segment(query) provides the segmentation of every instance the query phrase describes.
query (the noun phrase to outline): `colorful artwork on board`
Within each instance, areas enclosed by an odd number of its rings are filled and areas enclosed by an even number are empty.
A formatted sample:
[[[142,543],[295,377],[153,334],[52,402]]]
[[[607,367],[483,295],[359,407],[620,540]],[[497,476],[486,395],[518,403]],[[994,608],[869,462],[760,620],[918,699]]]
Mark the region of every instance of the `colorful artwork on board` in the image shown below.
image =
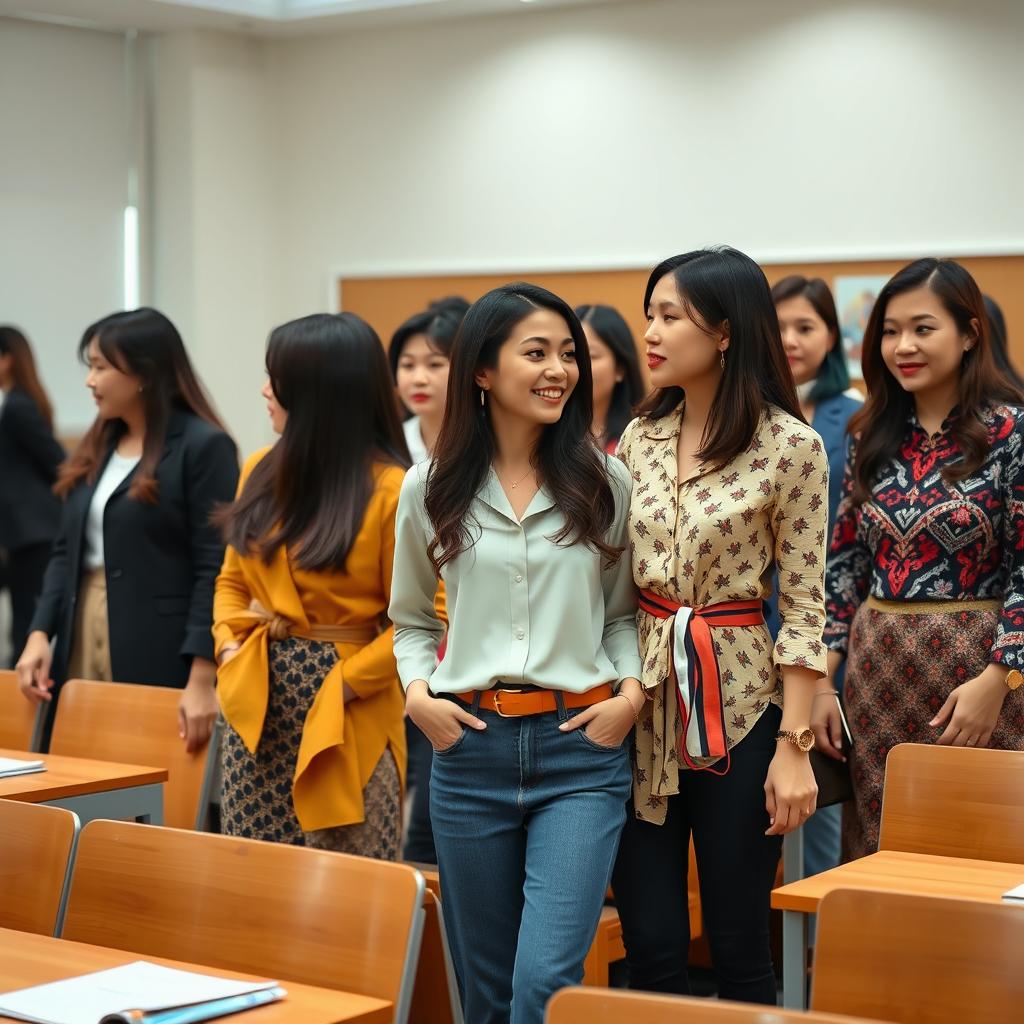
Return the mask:
[[[840,325],[840,331],[851,379],[862,380],[861,358],[863,334],[878,294],[890,277],[884,275],[866,276],[837,276],[834,280],[834,293]]]

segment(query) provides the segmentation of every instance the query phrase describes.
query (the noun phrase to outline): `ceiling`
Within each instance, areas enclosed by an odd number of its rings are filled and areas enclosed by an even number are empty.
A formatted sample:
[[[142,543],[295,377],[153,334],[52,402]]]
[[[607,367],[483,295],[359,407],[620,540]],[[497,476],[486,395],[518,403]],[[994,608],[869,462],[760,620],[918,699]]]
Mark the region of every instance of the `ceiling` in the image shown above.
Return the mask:
[[[318,32],[406,24],[438,18],[521,12],[523,16],[546,9],[619,2],[623,0],[0,0],[0,15],[69,26],[109,30],[135,29],[154,32],[194,29],[215,29],[264,35],[298,35]]]

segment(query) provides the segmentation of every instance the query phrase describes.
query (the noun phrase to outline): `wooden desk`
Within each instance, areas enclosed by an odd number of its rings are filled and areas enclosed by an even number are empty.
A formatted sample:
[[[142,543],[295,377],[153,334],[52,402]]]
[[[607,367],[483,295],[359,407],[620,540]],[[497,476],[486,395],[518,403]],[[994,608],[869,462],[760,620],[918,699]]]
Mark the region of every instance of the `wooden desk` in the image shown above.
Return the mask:
[[[784,913],[783,952],[783,1005],[788,1008],[804,1009],[806,1001],[807,915],[816,912],[819,903],[827,893],[837,889],[852,889],[944,897],[1000,903],[1003,893],[1024,882],[1024,865],[890,851],[882,851],[808,878],[781,886],[773,891],[770,905]]]
[[[134,819],[157,825],[163,824],[163,784],[168,778],[167,769],[23,751],[0,749],[0,757],[44,761],[47,771],[0,779],[0,798],[35,803],[43,803],[65,808],[77,814],[83,824],[97,818],[120,820]]]
[[[122,965],[142,959],[167,966],[233,978],[249,978],[253,976],[74,942],[0,928],[0,991],[6,992]],[[287,991],[287,997],[280,1002],[246,1011],[237,1019],[247,1024],[391,1024],[394,1005],[386,1001],[346,992],[309,986],[278,979]],[[0,1016],[0,1022],[9,1022],[11,1018]]]

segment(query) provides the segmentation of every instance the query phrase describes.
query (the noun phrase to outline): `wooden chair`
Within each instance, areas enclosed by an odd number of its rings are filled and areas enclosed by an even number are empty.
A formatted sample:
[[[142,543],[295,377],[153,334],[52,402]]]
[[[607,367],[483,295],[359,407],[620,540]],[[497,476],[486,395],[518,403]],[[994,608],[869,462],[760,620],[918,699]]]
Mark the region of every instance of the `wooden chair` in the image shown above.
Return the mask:
[[[427,888],[424,894],[424,925],[408,1024],[463,1024],[458,986],[444,928],[443,915],[440,900],[431,889]]]
[[[205,823],[218,748],[217,731],[203,750],[189,754],[178,734],[178,705],[182,691],[173,688],[80,680],[68,681],[61,691],[50,744],[50,753],[167,768],[170,777],[164,787],[164,824],[171,827],[201,829]]]
[[[1019,1018],[1024,1004],[1024,973],[1019,965],[1024,942],[1024,914],[1020,907],[989,903],[866,891],[834,890],[820,904],[811,1000],[813,1010],[852,1014],[904,1024],[1001,1024]]]
[[[1024,864],[1024,752],[918,744],[901,744],[893,747],[887,756],[879,849]]]
[[[73,853],[80,826],[78,816],[68,810],[10,800],[0,800],[0,927],[48,935],[59,935]]]
[[[409,866],[307,848],[183,830],[98,820],[86,824],[80,837],[62,937],[151,956],[164,957],[381,998],[395,1003],[395,1024],[407,1021],[423,922],[424,883],[421,875]]]
[[[0,748],[4,748],[22,751],[38,751],[40,742],[43,716],[41,706],[35,705],[24,698],[19,689],[15,671],[0,671]]]
[[[547,1024],[663,1024],[870,1024],[861,1018],[783,1010],[772,1007],[679,996],[659,995],[621,990],[605,990],[590,988],[566,988],[555,994],[548,1004],[545,1020]]]

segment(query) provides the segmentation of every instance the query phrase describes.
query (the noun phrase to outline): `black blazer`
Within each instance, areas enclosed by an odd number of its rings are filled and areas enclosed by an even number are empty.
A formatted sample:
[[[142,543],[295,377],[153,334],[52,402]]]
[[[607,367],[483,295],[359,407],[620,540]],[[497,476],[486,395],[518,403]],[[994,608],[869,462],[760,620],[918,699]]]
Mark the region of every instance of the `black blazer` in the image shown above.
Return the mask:
[[[56,479],[57,469],[65,454],[33,399],[21,389],[15,388],[8,393],[0,406],[0,548],[14,551],[29,545],[52,542],[58,532],[61,514],[60,502],[51,489]]]
[[[130,498],[127,493],[135,470],[115,489],[105,508],[103,533],[112,674],[116,681],[182,687],[187,681],[193,657],[215,658],[211,631],[214,583],[223,559],[224,545],[208,517],[216,504],[234,499],[239,474],[236,447],[226,434],[193,414],[175,411],[170,419],[163,454],[155,473],[159,488],[158,504],[152,505]],[[60,533],[56,541],[31,628],[57,638],[51,675],[57,685],[65,681],[84,556],[87,513],[97,484],[82,481],[65,500]]]

